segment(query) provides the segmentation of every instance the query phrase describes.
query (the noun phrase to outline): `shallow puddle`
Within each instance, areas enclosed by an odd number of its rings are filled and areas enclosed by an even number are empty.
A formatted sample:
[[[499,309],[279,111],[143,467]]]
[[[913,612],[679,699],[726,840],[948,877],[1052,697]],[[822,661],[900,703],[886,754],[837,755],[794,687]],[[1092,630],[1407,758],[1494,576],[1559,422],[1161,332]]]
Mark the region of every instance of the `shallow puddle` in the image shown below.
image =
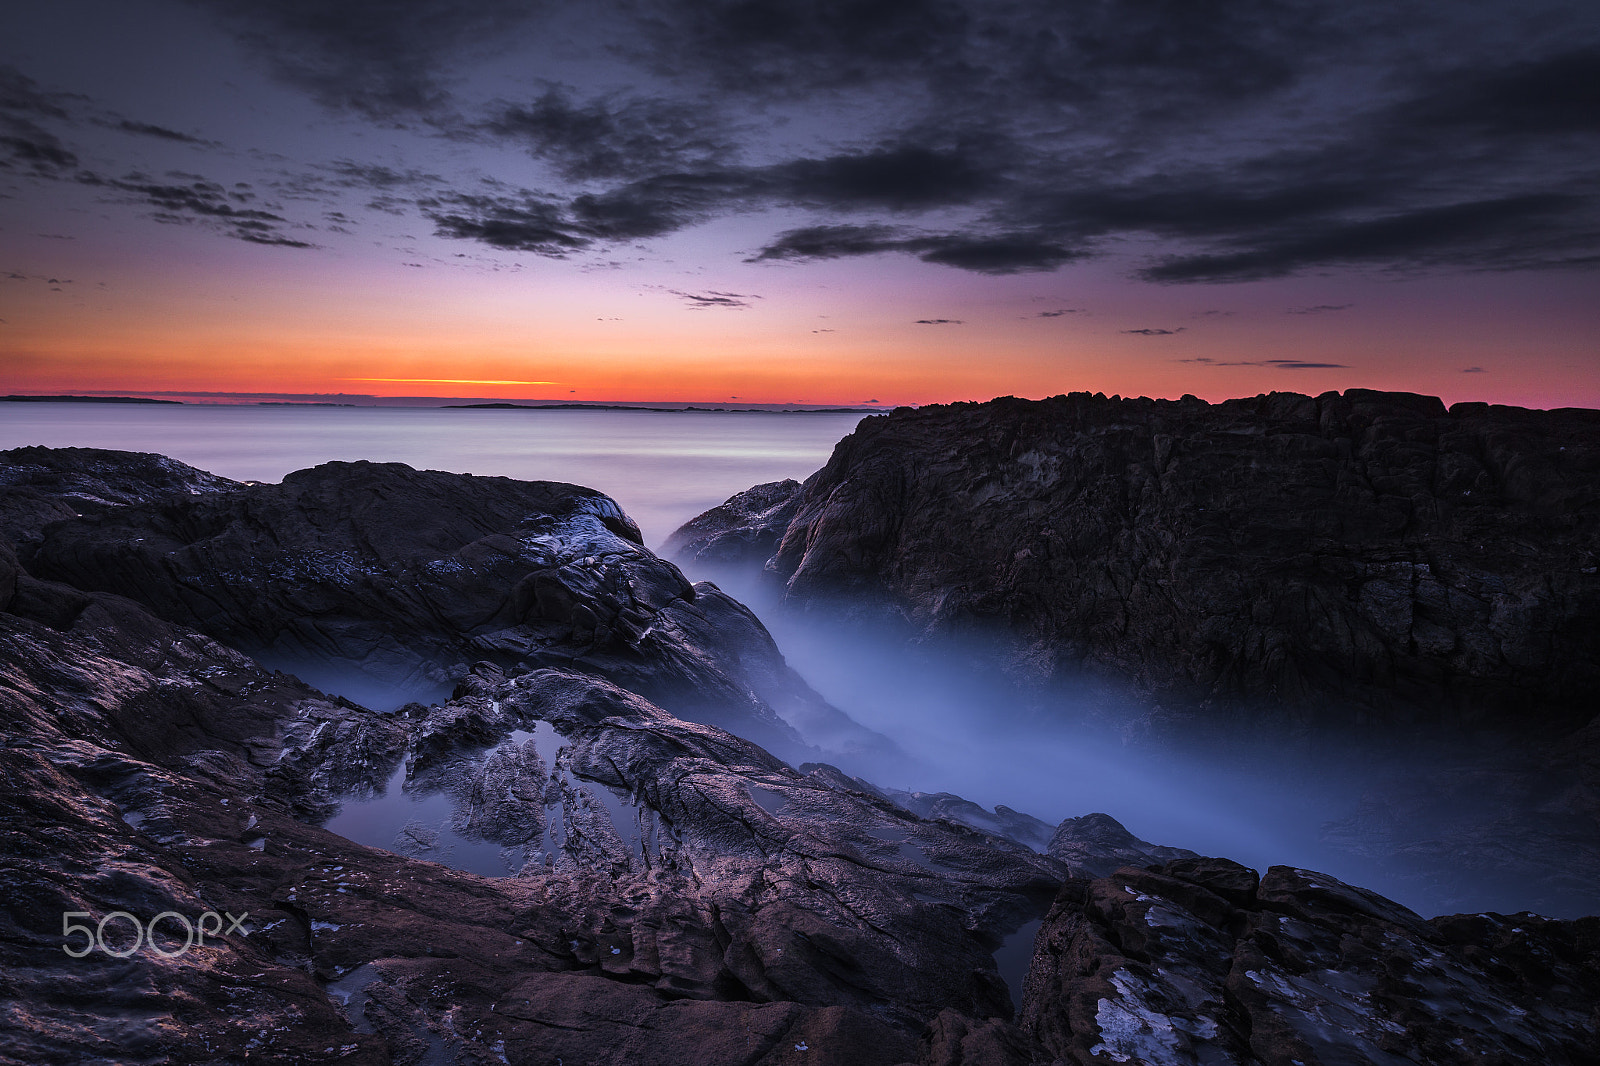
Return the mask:
[[[345,796],[339,811],[323,827],[356,842],[490,877],[516,876],[529,864],[552,866],[568,841],[569,830],[580,833],[597,816],[614,830],[631,859],[655,860],[664,841],[658,818],[621,791],[578,777],[557,760],[566,743],[550,723],[537,721],[531,731],[517,730],[492,748],[459,752],[459,762],[433,764],[420,782],[408,775],[410,760],[402,760],[379,795],[373,797]],[[543,821],[534,833],[509,845],[476,835],[470,830],[472,810],[464,796],[483,781],[474,779],[493,763],[526,754],[525,745],[531,741],[545,775],[534,780],[522,779],[524,802],[542,803]]]
[[[1001,946],[994,954],[998,970],[1010,990],[1014,1008],[1020,1012],[1023,998],[1023,984],[1031,963],[1035,938],[1042,925],[1042,917],[1029,921],[1005,938]]]
[[[368,799],[345,798],[338,813],[323,825],[326,829],[355,842],[392,851],[486,876],[504,876],[515,872],[502,857],[500,844],[464,837],[452,830],[456,803],[444,792],[421,794],[404,790],[408,769],[403,759],[379,796]]]

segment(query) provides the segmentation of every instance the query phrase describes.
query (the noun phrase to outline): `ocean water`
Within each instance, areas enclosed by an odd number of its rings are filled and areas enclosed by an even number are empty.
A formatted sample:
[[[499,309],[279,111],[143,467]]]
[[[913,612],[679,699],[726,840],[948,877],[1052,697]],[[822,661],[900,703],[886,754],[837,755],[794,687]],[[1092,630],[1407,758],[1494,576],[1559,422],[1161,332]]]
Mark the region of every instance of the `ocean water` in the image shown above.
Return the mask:
[[[657,411],[592,409],[530,410],[46,403],[0,403],[0,449],[27,445],[95,447],[160,453],[231,479],[276,482],[292,471],[334,460],[394,461],[425,469],[573,483],[606,492],[639,524],[649,546],[656,547],[683,522],[752,485],[788,478],[803,479],[826,463],[834,444],[866,417],[858,413]]]

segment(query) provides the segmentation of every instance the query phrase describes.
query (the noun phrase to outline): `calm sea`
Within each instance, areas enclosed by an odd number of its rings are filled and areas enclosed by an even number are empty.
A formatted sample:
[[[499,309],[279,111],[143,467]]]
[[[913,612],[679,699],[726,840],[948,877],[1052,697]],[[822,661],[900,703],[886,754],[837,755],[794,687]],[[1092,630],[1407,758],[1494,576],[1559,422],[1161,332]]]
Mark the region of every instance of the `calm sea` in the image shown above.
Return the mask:
[[[803,479],[826,463],[835,442],[852,431],[864,415],[836,413],[674,412],[599,410],[457,410],[422,408],[380,408],[0,403],[0,449],[28,445],[96,447],[160,453],[229,478],[276,482],[289,472],[332,460],[397,461],[419,468],[566,482],[594,488],[611,495],[639,524],[649,544],[656,547],[684,521],[752,485],[787,478]]]

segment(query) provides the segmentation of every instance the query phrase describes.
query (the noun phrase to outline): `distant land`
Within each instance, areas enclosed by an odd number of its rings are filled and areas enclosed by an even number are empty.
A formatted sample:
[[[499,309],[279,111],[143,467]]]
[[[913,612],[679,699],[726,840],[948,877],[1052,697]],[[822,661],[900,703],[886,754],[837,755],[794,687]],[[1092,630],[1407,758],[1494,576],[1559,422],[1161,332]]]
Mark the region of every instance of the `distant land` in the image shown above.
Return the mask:
[[[155,404],[173,404],[182,405],[183,401],[178,400],[120,396],[47,395],[7,395],[0,398],[4,402],[55,402],[100,403]]]

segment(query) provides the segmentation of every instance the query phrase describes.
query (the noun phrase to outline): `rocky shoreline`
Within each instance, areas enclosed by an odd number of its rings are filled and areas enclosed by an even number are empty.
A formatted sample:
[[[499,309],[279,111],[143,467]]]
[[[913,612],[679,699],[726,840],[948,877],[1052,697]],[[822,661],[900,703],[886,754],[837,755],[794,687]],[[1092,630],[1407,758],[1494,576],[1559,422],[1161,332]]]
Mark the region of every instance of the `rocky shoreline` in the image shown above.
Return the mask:
[[[1008,809],[885,788],[845,774],[814,740],[892,753],[892,742],[850,722],[789,669],[765,628],[739,603],[708,582],[690,583],[604,495],[573,486],[412,470],[394,464],[328,464],[269,485],[237,485],[158,457],[86,449],[17,449],[0,455],[0,1062],[923,1063],[925,1066],[1062,1062],[1591,1062],[1600,1042],[1600,920],[1487,915],[1423,919],[1366,891],[1313,872],[1274,867],[1264,877],[1224,860],[1141,842],[1107,816],[1085,813],[1053,827]],[[453,797],[458,830],[517,855],[516,876],[488,877],[355,842],[320,827],[342,806],[400,780]],[[448,698],[382,712],[318,690],[253,658],[294,658],[453,687]],[[159,938],[125,954],[131,929],[165,914],[198,921],[205,914],[249,917],[202,945],[182,946],[169,917]],[[1036,929],[1018,997],[995,953]],[[93,926],[121,913],[78,958],[64,914]],[[775,526],[782,492],[742,510]],[[772,541],[780,558],[805,500]]]
[[[1443,403],[1432,397],[1354,389],[1315,397],[1283,392],[1222,403],[1072,396],[905,409],[863,422],[809,481],[758,486],[687,524],[666,547],[674,559],[769,567],[792,607],[840,602],[892,612],[925,634],[996,625],[1011,636],[1014,669],[1044,678],[1070,669],[1106,672],[1176,704],[1262,705],[1300,720],[1351,715],[1445,721],[1581,724],[1593,716],[1600,648],[1600,412]]]
[[[977,646],[1050,716],[1073,700],[1052,694],[1062,684],[1096,686],[1127,742],[1213,752],[1216,759],[1325,761],[1330,748],[1352,748],[1357,763],[1392,764],[1359,805],[1324,827],[1323,841],[1436,898],[1472,898],[1463,888],[1473,878],[1560,913],[1592,913],[1600,903],[1600,728],[1594,696],[1600,667],[1600,412],[1454,404],[1411,394],[1352,390],[1313,397],[1283,392],[1214,404],[1083,395],[905,409],[864,422],[808,481],[757,486],[687,524],[665,549],[687,569],[763,580],[782,610],[872,629],[888,626],[939,655]]]

